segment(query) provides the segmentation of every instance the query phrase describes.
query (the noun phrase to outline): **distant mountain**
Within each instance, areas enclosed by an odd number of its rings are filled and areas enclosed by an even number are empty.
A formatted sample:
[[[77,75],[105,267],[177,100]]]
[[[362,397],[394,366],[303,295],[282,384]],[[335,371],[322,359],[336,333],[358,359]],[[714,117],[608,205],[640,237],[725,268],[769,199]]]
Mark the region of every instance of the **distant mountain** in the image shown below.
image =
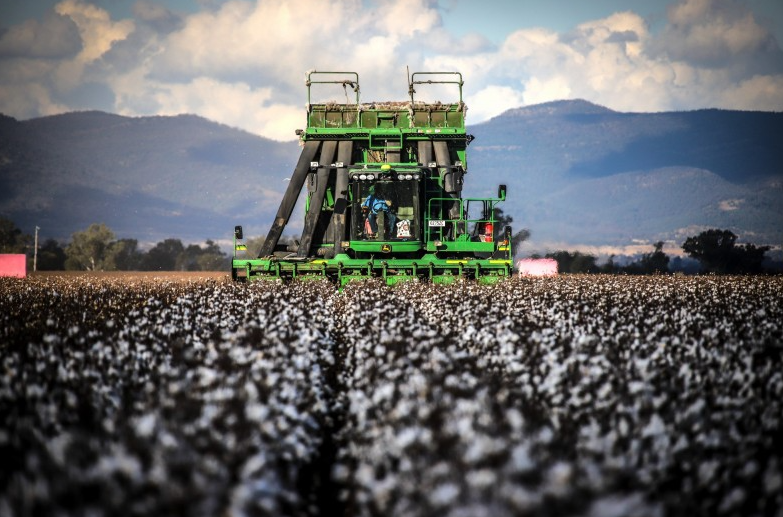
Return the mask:
[[[473,186],[507,183],[510,201],[506,209],[514,218],[515,226],[531,228],[534,240],[553,246],[557,244],[620,245],[636,241],[672,240],[680,243],[702,227],[724,227],[755,243],[783,243],[783,146],[778,144],[783,134],[783,113],[707,110],[664,113],[620,113],[580,100],[554,102],[510,110],[497,117],[469,129],[476,137],[469,150],[470,174],[465,183]],[[488,188],[475,194],[488,194],[495,188]]]
[[[507,183],[509,195],[503,209],[514,218],[514,228],[530,228],[533,244],[545,249],[586,245],[618,245],[666,240],[678,243],[706,227],[727,228],[756,244],[783,242],[783,151],[778,143],[783,133],[783,114],[716,110],[662,113],[620,113],[579,99],[512,109],[488,121],[468,127],[476,139],[469,148],[469,171],[465,196],[495,195],[497,184]],[[95,222],[105,222],[118,235],[151,244],[172,236],[187,242],[229,238],[234,224],[243,224],[249,236],[266,234],[299,154],[298,143],[273,141],[191,115],[131,118],[99,112],[79,112],[22,121],[0,115],[0,215],[11,218],[28,234],[40,225],[42,237],[63,239]],[[298,219],[289,234],[302,226]]]
[[[120,237],[138,238],[140,242],[155,242],[171,237],[192,241],[227,238],[236,223],[244,222],[261,234],[286,187],[284,180],[296,159],[298,148],[296,142],[282,143],[266,139],[194,116],[130,118],[98,112],[78,112],[20,122],[3,116],[0,124],[0,214],[10,217],[28,233],[37,224],[44,235],[63,239],[95,222],[104,222]]]

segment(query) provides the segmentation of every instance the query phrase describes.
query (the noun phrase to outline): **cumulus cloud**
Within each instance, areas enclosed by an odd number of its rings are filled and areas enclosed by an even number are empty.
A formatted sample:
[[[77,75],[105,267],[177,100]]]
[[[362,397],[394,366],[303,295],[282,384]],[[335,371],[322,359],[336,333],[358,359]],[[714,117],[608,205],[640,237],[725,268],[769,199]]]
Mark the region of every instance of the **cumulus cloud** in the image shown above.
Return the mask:
[[[165,7],[147,0],[138,0],[133,7],[133,12],[136,18],[143,23],[151,25],[160,33],[168,33],[180,27],[182,22],[182,18]]]
[[[86,83],[103,85],[113,93],[113,104],[95,107],[131,115],[193,113],[277,139],[293,139],[293,129],[303,127],[305,97],[304,70],[355,70],[360,73],[363,101],[407,98],[405,71],[460,70],[465,78],[464,97],[469,106],[469,122],[476,123],[521,105],[570,98],[583,98],[619,111],[655,111],[715,107],[735,109],[783,110],[783,54],[777,41],[741,0],[675,0],[666,11],[667,25],[652,32],[646,20],[634,12],[619,12],[602,19],[589,20],[564,33],[522,26],[497,46],[478,34],[456,37],[445,28],[442,19],[449,11],[435,0],[372,1],[368,0],[230,0],[204,3],[201,11],[188,15],[175,14],[153,0],[141,0],[134,5],[134,19],[114,20],[106,11],[84,0],[62,0],[46,17],[10,27],[0,38],[0,111],[16,116],[29,117],[69,108],[66,94]],[[453,100],[455,91],[435,89],[438,100]],[[326,97],[342,99],[341,89]]]
[[[723,69],[738,66],[744,69],[750,64],[769,61],[769,57],[777,55],[780,60],[780,48],[773,35],[756,20],[753,14],[735,0],[683,0],[669,7],[668,12],[669,23],[658,41],[656,50],[671,59],[690,63],[697,66]]]
[[[165,85],[157,85],[145,92],[155,100],[157,107],[156,112],[163,115],[174,115],[184,113],[196,113],[211,120],[234,126],[241,120],[243,129],[278,140],[288,140],[295,138],[293,129],[304,127],[304,110],[299,106],[292,106],[274,102],[272,98],[273,92],[271,88],[253,88],[244,83],[226,83],[206,77],[199,77],[185,84]],[[133,114],[133,110],[127,110],[129,114]]]
[[[44,116],[56,114],[68,111],[68,107],[52,99],[49,88],[44,84],[37,82],[19,82],[15,83],[7,83],[0,87],[0,106],[9,107],[4,112],[13,115],[17,113],[34,113],[38,116]]]
[[[470,96],[469,113],[469,120],[486,120],[494,116],[498,115],[504,110],[503,106],[518,106],[523,104],[523,97],[520,91],[507,86],[497,86],[491,85]]]
[[[28,20],[16,26],[12,27],[0,37],[0,57],[46,58],[51,59],[73,57],[81,48],[81,41],[77,27],[70,18],[49,11],[42,21],[34,20]]]
[[[85,77],[85,68],[105,55],[115,43],[124,39],[135,29],[132,20],[113,22],[107,11],[79,0],[64,0],[56,5],[44,18],[42,22],[31,20],[9,29],[0,40],[0,112],[22,118],[60,113],[71,109],[61,97],[66,96],[75,88],[92,87],[91,78]],[[100,77],[98,81],[105,81],[106,77]]]
[[[93,5],[77,0],[64,0],[55,6],[55,10],[58,14],[71,18],[78,28],[82,41],[82,49],[79,56],[80,61],[90,62],[99,58],[110,49],[113,43],[124,39],[133,31],[135,26],[132,20],[123,20],[115,23],[111,20],[108,12]]]
[[[522,29],[510,35],[497,53],[489,58],[489,64],[474,67],[483,80],[515,79],[525,105],[566,98],[582,98],[622,111],[657,111],[713,107],[783,111],[783,55],[773,36],[757,22],[743,4],[726,0],[682,0],[670,6],[668,26],[658,34],[651,33],[646,20],[632,12],[616,13],[604,19],[585,22],[564,35],[544,29]],[[497,96],[495,110],[487,108],[487,98],[482,103],[486,112],[500,111],[505,101],[502,96]]]

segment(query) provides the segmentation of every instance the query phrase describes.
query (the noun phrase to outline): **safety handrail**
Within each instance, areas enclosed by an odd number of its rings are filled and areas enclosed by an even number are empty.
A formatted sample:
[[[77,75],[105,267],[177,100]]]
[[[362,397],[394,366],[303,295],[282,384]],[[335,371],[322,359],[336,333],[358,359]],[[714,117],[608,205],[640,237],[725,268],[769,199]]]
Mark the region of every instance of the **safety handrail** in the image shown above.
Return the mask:
[[[494,216],[494,207],[503,200],[499,198],[449,198],[431,198],[428,203],[427,209],[424,215],[424,224],[425,240],[430,241],[431,234],[439,231],[444,232],[440,227],[431,227],[429,223],[432,220],[443,221],[446,225],[458,223],[472,224],[477,223],[497,223],[498,221]],[[437,202],[459,203],[459,217],[455,219],[441,218],[430,217],[433,211],[432,203]],[[489,218],[469,219],[465,219],[465,202],[472,202],[470,201],[489,202]],[[456,241],[456,232],[454,232],[452,238],[447,240],[449,242]]]
[[[411,99],[411,103],[415,104],[414,93],[415,95],[415,90],[414,85],[423,84],[454,84],[458,85],[459,91],[459,104],[463,104],[462,88],[464,83],[460,72],[414,72],[411,76],[409,82],[409,94]],[[458,76],[459,80],[420,80],[418,81],[415,79],[417,75],[422,76],[426,75],[431,76],[450,75],[454,75]]]
[[[316,84],[341,84],[346,92],[346,98],[347,96],[347,87],[350,86],[355,93],[356,99],[355,104],[359,104],[360,95],[359,76],[357,72],[339,71],[321,71],[311,70],[306,73],[307,99],[308,106],[312,104],[311,99],[311,85]],[[340,75],[352,77],[353,80],[344,78],[332,80],[313,80],[314,75]]]

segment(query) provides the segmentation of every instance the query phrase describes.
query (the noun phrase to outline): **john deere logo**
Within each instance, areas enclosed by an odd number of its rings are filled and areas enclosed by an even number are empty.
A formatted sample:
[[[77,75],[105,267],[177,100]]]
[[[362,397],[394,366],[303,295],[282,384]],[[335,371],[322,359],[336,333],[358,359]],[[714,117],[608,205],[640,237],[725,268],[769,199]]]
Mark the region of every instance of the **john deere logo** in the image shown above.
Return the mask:
[[[385,253],[391,252],[391,245],[387,244],[383,244],[381,248],[381,251]]]

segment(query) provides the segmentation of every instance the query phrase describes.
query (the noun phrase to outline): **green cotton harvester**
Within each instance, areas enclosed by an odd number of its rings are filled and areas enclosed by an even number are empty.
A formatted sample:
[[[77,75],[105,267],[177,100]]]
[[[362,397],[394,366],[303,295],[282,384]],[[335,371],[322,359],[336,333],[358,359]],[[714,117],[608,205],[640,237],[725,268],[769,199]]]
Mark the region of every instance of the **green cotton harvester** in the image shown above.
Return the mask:
[[[380,277],[389,285],[416,279],[436,283],[448,283],[467,278],[483,283],[495,283],[512,275],[511,227],[498,228],[494,208],[506,198],[506,188],[501,184],[496,198],[462,198],[463,182],[468,172],[467,147],[473,138],[465,129],[466,107],[462,99],[463,78],[459,72],[418,72],[408,76],[409,101],[360,103],[359,74],[352,72],[307,72],[307,128],[298,131],[302,151],[273,222],[257,258],[251,257],[243,240],[242,226],[235,227],[232,278],[243,281],[328,277],[340,287],[353,280]],[[280,242],[301,192],[306,192],[305,215],[301,238],[290,243]],[[416,101],[416,87],[430,85],[459,91],[459,101],[450,103]],[[310,103],[313,84],[344,88],[346,103]],[[349,90],[355,102],[349,103]]]

